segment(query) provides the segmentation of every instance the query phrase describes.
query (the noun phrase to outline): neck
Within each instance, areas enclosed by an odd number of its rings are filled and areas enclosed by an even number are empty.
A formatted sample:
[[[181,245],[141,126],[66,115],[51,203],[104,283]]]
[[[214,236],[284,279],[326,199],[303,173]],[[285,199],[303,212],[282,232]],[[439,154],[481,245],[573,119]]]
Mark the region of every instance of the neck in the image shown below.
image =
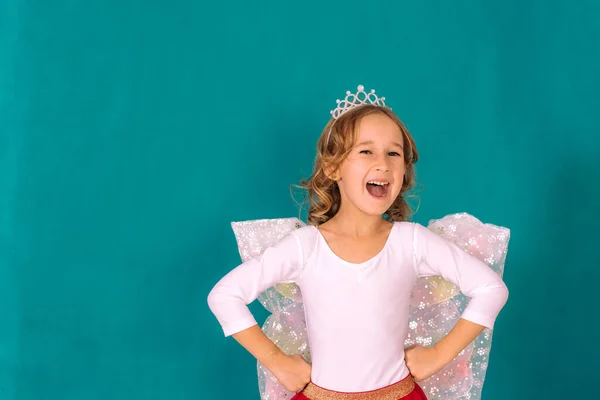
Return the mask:
[[[343,232],[348,236],[359,237],[371,236],[381,231],[383,226],[389,224],[381,215],[371,215],[365,214],[356,209],[350,210],[341,206],[336,215],[329,220],[328,223],[336,227],[338,231]]]

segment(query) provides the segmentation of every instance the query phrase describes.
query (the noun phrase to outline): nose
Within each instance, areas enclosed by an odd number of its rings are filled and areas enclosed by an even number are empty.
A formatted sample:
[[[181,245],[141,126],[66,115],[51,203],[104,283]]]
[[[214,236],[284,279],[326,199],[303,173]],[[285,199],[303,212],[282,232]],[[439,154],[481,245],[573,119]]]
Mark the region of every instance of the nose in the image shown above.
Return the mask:
[[[378,156],[375,162],[375,170],[379,172],[389,172],[390,170],[389,162],[388,158],[384,155],[380,156]]]

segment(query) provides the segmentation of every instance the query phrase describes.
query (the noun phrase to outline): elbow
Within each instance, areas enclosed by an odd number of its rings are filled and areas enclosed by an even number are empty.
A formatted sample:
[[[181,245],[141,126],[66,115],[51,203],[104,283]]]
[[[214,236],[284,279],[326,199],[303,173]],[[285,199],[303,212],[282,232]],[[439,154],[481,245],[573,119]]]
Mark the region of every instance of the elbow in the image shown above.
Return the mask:
[[[494,286],[490,288],[490,299],[493,299],[491,303],[495,304],[494,308],[499,312],[504,307],[508,300],[509,292],[508,288],[505,283],[500,279]]]
[[[505,305],[508,300],[509,295],[509,291],[507,285],[500,276],[495,276],[493,281],[489,285],[488,287],[493,296],[499,304],[501,308]]]
[[[222,317],[223,313],[232,308],[236,308],[239,302],[244,302],[236,296],[229,290],[225,287],[218,284],[209,292],[207,298],[207,302],[208,306],[211,311],[217,318]]]
[[[244,301],[231,293],[224,287],[218,285],[210,291],[207,297],[207,303],[209,308],[220,324],[226,337],[234,334],[247,328],[257,324],[257,323]]]
[[[508,301],[509,293],[508,287],[506,285],[501,279],[498,279],[477,291],[466,295],[473,298],[481,296],[482,302],[485,304],[497,313],[501,310]]]
[[[503,306],[507,303],[509,296],[509,291],[507,286],[503,281],[499,291],[500,292],[499,296],[501,297],[502,301],[502,306]]]
[[[218,304],[220,303],[220,297],[221,297],[216,289],[216,287],[214,287],[209,293],[207,299],[207,303],[209,308],[215,315],[218,308]]]

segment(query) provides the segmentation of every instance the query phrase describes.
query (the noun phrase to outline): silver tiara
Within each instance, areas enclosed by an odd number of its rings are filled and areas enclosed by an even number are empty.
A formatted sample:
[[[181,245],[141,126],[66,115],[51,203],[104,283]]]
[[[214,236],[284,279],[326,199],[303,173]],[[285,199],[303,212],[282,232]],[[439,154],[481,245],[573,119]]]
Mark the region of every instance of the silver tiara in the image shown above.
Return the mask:
[[[353,108],[364,105],[373,105],[390,108],[385,105],[385,97],[379,97],[375,94],[375,90],[373,89],[368,93],[364,91],[364,86],[362,85],[357,86],[358,91],[355,95],[348,91],[346,92],[346,96],[344,100],[336,100],[337,106],[335,110],[330,111],[330,113],[334,119],[338,119],[342,115]]]

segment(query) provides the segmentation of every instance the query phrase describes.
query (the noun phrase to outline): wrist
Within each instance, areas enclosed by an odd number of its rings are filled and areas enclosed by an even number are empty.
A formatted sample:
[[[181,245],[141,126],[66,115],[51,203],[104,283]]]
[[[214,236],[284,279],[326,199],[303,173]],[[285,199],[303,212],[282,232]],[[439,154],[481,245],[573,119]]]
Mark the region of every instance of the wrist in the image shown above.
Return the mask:
[[[271,371],[275,369],[280,368],[285,362],[285,354],[274,344],[264,355],[260,361],[265,367]]]
[[[437,344],[433,347],[436,353],[436,359],[437,359],[444,365],[448,364],[449,363],[455,358],[457,354],[454,354],[448,347],[443,345],[443,340]]]

